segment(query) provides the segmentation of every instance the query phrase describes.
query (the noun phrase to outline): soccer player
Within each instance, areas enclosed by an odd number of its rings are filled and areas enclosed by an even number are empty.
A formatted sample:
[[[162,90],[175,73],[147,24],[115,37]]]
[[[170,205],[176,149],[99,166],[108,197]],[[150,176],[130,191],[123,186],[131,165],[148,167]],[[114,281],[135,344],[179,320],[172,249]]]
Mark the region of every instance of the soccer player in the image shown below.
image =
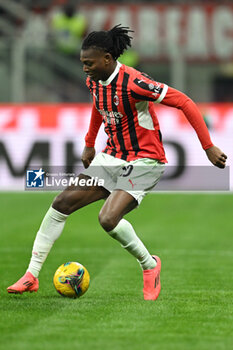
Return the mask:
[[[129,28],[118,25],[108,31],[99,31],[90,33],[83,41],[81,53],[81,59],[84,71],[87,75],[87,85],[93,97],[93,106],[89,129],[85,138],[86,145],[81,158],[86,169],[78,177],[86,180],[95,175],[97,169],[99,177],[104,179],[104,186],[90,186],[82,187],[73,185],[62,192],[56,197],[44,218],[35,239],[29,266],[24,276],[6,290],[10,293],[19,293],[37,291],[39,286],[38,275],[47,256],[55,241],[61,234],[68,216],[82,207],[104,198],[105,202],[99,214],[99,221],[104,230],[112,237],[120,242],[121,246],[137,259],[143,271],[143,292],[145,300],[156,300],[159,295],[161,287],[160,280],[161,261],[159,257],[150,254],[135,232],[131,224],[122,217],[138,206],[146,194],[156,185],[164,171],[166,161],[159,124],[156,115],[156,102],[180,109],[184,114],[196,132],[202,146],[211,163],[220,168],[224,168],[227,157],[220,149],[213,145],[208,130],[196,105],[189,97],[163,83],[159,83],[147,75],[132,68],[119,63],[117,59],[131,44],[131,37]],[[95,138],[103,121],[108,138],[105,149],[95,156]]]

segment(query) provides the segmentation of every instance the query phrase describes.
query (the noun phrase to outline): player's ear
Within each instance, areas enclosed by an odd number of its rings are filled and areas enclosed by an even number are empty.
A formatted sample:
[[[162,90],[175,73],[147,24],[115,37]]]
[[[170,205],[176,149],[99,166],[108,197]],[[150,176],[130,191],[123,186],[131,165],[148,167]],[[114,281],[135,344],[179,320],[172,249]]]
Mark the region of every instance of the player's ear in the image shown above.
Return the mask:
[[[109,53],[105,53],[104,58],[106,66],[107,65],[111,62],[112,58],[112,55]]]

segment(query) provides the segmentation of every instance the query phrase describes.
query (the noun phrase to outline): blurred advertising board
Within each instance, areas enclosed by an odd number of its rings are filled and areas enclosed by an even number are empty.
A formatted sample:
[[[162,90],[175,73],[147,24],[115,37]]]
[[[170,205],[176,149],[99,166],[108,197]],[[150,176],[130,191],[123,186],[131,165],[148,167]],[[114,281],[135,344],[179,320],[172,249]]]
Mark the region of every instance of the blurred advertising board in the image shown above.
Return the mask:
[[[25,190],[26,170],[29,167],[33,169],[45,168],[51,171],[56,167],[63,167],[63,172],[74,172],[79,163],[79,172],[83,169],[81,163],[81,155],[84,145],[84,138],[88,128],[91,112],[91,104],[56,104],[52,105],[40,104],[27,104],[23,105],[0,105],[0,190]],[[210,165],[205,153],[202,149],[195,132],[179,110],[157,104],[156,108],[168,161],[168,171],[160,185],[159,190],[221,190],[226,191],[233,188],[233,173],[229,179],[229,168],[224,170],[218,169]],[[228,155],[228,165],[231,165],[233,157],[233,104],[198,104],[210,130],[212,141]],[[106,137],[102,126],[96,142],[97,153],[105,147]],[[192,177],[202,177],[196,185],[190,188],[190,182],[194,183]],[[210,179],[216,177],[217,182],[205,188],[204,182],[209,183]],[[187,179],[187,187],[185,184]]]
[[[133,43],[134,47],[139,51],[140,56],[144,59],[170,60],[182,51],[182,55],[186,60],[195,61],[203,61],[218,60],[216,61],[231,60],[233,57],[233,42],[232,38],[233,26],[233,4],[229,2],[227,4],[219,2],[202,4],[201,2],[190,4],[168,4],[164,3],[156,4],[147,3],[139,4],[109,4],[105,3],[102,5],[93,3],[91,4],[84,4],[80,5],[81,11],[86,15],[89,25],[89,31],[96,30],[103,30],[108,29],[117,24],[128,26],[135,31]]]

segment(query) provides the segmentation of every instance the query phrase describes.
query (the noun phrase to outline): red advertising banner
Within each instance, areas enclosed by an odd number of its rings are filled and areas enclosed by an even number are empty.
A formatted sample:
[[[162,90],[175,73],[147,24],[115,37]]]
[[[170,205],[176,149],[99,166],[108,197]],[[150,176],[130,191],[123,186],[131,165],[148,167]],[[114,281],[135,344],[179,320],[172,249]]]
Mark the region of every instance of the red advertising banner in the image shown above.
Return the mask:
[[[169,60],[174,56],[181,54],[187,60],[196,61],[223,60],[230,61],[233,57],[233,4],[206,4],[204,5],[200,2],[196,4],[179,5],[157,4],[120,5],[114,4],[83,4],[80,9],[87,17],[90,31],[97,30],[108,29],[115,25],[120,23],[135,30],[133,44],[143,59],[162,59]]]
[[[27,105],[0,105],[0,190],[24,190],[25,170],[28,166],[41,166],[45,165],[52,166],[67,166],[71,167],[80,162],[84,143],[84,138],[88,128],[91,112],[91,104],[62,104],[46,105],[31,104]],[[156,105],[157,112],[167,158],[170,165],[175,167],[184,166],[211,166],[200,144],[195,132],[179,110],[160,105]],[[233,104],[198,104],[199,108],[202,112],[210,131],[212,141],[228,155],[228,165],[232,165],[233,153]],[[106,138],[103,128],[101,128],[96,141],[96,152],[101,151],[105,146]],[[233,191],[233,174],[231,174],[230,187]],[[176,181],[185,182],[177,176]]]
[[[91,105],[88,103],[81,103],[77,104],[30,104],[0,105],[0,132],[3,133],[21,129],[25,130],[30,130],[49,131],[70,130],[74,133],[85,133],[87,130],[91,113]],[[229,131],[233,132],[233,103],[198,103],[198,107],[206,121],[210,129],[214,131],[228,132]],[[156,109],[159,118],[160,124],[162,128],[171,129],[171,125],[175,125],[178,129],[185,128],[190,128],[190,125],[183,113],[176,109],[157,104]]]

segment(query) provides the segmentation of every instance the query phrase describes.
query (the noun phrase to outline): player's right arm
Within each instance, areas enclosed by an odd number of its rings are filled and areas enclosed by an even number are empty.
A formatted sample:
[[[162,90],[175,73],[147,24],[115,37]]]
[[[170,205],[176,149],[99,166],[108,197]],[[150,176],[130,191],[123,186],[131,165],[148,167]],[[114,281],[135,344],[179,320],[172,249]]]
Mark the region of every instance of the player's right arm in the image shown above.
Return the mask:
[[[95,148],[94,148],[97,135],[102,122],[102,117],[101,115],[93,104],[91,118],[88,131],[85,137],[85,146],[82,155],[81,159],[85,168],[88,168],[92,161],[95,156]]]

